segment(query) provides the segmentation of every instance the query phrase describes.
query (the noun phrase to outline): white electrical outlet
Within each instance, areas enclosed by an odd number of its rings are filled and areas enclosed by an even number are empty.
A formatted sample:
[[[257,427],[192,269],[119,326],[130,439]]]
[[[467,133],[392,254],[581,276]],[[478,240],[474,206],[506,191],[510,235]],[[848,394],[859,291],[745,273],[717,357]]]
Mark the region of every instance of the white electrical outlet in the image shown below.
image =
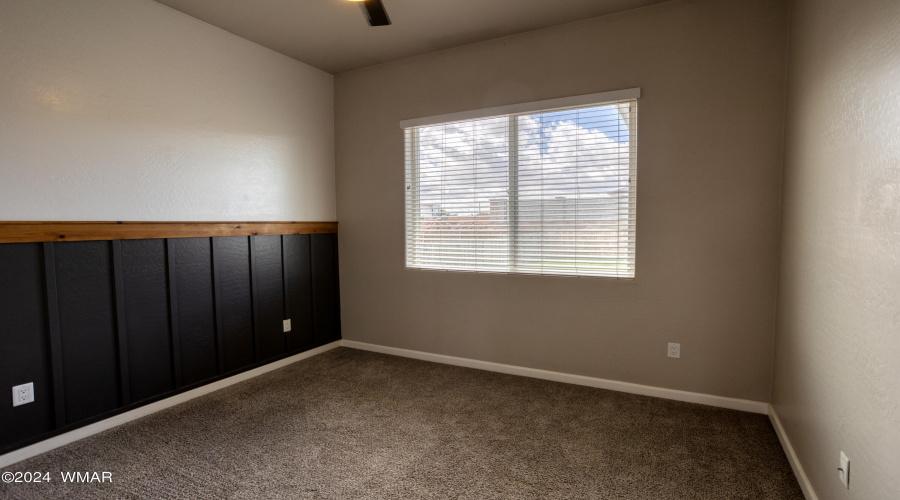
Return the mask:
[[[840,466],[838,469],[840,481],[841,481],[845,488],[849,489],[849,472],[850,460],[842,450],[840,453]]]
[[[12,387],[13,405],[14,407],[33,402],[34,400],[34,393],[33,382],[21,385]]]
[[[284,319],[283,322],[283,331],[286,332],[290,332],[291,330],[291,320],[289,319]]]
[[[680,343],[668,343],[668,357],[673,358],[680,358]]]

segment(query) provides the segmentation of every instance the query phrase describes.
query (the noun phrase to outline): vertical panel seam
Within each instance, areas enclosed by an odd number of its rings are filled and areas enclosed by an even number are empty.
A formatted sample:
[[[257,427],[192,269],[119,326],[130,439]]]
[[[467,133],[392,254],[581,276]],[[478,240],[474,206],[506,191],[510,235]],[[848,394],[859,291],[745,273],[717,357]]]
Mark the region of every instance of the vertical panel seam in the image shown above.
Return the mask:
[[[283,300],[282,307],[282,320],[286,319],[290,319],[291,314],[288,293],[288,280],[286,242],[286,235],[280,235],[281,253],[282,285],[282,296]],[[284,352],[287,352],[291,349],[288,340],[292,332],[284,332],[282,327],[283,334]]]
[[[313,238],[316,236],[311,234],[307,242],[309,254],[309,281],[311,316],[311,343],[314,345],[318,344],[319,335],[318,334],[318,303],[314,277],[316,266],[316,257],[313,248]]]
[[[220,268],[218,250],[218,238],[210,237],[212,269],[213,273],[213,299],[216,345],[217,373],[220,375],[225,373],[224,337],[222,317]]]
[[[118,351],[119,355],[120,389],[120,395],[123,406],[130,404],[131,400],[127,339],[124,288],[124,283],[122,253],[122,244],[120,239],[111,241],[113,275],[114,279],[113,285],[114,293]]]
[[[334,282],[334,298],[336,306],[335,317],[334,319],[336,323],[336,339],[342,339],[341,316],[341,309],[339,271],[339,254],[338,237],[335,233],[333,237],[334,242],[333,249],[333,269],[332,278]]]
[[[258,287],[257,282],[258,276],[256,260],[257,255],[256,244],[256,236],[249,236],[249,249],[250,263],[251,285],[251,306],[254,353],[254,364],[259,362],[260,345],[260,341],[258,304]]]
[[[308,293],[309,329],[308,339],[304,347],[308,347],[316,345],[315,326],[315,314],[313,272],[312,241],[314,235],[309,235],[305,236],[306,254],[308,256],[306,273],[307,279]]]
[[[169,307],[170,329],[172,352],[173,368],[176,390],[182,388],[182,371],[180,349],[180,341],[178,325],[177,298],[177,284],[175,280],[176,275],[174,265],[174,239],[166,239],[166,259],[167,279],[169,295]]]
[[[63,376],[63,366],[58,303],[58,293],[55,264],[54,242],[44,242],[43,247],[48,327],[51,352],[51,360],[54,400],[54,408],[56,429],[66,425],[65,399]]]

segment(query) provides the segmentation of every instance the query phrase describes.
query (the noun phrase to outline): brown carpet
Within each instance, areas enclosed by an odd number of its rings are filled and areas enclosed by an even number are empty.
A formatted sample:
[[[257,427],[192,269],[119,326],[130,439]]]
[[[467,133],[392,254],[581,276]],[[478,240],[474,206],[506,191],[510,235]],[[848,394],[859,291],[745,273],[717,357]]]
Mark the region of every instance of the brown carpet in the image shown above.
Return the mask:
[[[0,498],[308,498],[339,499],[461,498],[722,499],[803,499],[802,493],[766,416],[431,363],[343,348],[339,348],[9,467],[7,471],[50,471],[50,484],[0,484]],[[63,484],[61,471],[112,472],[112,484]]]

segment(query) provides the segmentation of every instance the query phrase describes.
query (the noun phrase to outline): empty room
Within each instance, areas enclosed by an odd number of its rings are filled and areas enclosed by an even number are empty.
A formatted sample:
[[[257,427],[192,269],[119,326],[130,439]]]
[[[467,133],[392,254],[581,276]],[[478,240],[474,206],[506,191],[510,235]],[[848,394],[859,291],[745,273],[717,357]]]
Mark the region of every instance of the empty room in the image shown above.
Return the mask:
[[[900,1],[879,0],[0,0],[0,389],[0,498],[612,499],[898,500],[900,492]]]

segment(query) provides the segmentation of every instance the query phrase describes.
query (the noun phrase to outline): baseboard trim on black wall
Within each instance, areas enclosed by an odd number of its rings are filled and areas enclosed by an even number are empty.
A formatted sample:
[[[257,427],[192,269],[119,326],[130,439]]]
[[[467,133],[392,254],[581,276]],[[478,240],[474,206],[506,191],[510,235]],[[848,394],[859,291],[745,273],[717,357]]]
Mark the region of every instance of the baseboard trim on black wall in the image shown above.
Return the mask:
[[[233,385],[328,351],[341,346],[341,339],[318,347],[275,361],[195,388],[118,414],[55,436],[5,454],[0,455],[0,469],[115,427]]]

